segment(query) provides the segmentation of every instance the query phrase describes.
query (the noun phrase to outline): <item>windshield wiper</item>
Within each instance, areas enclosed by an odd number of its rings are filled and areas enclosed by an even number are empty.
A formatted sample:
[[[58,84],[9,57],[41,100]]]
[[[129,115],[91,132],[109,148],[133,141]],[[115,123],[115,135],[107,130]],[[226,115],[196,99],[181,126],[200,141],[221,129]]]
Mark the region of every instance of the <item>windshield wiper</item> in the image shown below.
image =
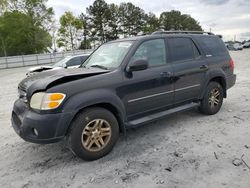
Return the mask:
[[[106,70],[108,70],[108,68],[104,66],[100,65],[93,65],[89,67],[91,67],[98,68]]]

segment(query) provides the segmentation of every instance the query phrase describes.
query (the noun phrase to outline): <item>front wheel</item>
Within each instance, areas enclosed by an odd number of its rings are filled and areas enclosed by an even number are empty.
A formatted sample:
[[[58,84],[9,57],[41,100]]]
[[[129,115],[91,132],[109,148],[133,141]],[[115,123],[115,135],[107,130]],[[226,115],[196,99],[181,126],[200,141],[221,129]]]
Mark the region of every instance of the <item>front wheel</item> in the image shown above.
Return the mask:
[[[210,82],[208,85],[203,98],[201,102],[200,111],[205,114],[208,115],[213,115],[217,113],[220,109],[223,103],[223,89],[221,85],[217,82]]]
[[[113,114],[109,111],[105,109],[101,108],[93,108],[82,111],[76,118],[73,122],[69,137],[69,142],[72,152],[79,157],[85,160],[89,161],[98,159],[108,154],[112,149],[118,139],[119,135],[119,126],[117,120]]]

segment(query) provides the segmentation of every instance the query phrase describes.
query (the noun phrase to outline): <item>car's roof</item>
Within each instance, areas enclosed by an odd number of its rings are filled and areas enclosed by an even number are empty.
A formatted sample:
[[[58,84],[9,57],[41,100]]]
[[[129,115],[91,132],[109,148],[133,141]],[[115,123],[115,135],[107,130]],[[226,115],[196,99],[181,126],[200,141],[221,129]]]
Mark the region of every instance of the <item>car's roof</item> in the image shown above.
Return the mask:
[[[212,37],[220,37],[216,35],[210,35],[194,33],[184,34],[186,33],[179,33],[173,34],[175,33],[166,34],[168,33],[164,33],[162,34],[146,35],[144,35],[132,37],[127,38],[119,39],[113,41],[107,42],[110,43],[115,42],[132,41],[136,41],[148,39],[152,39],[162,37],[188,37],[186,36],[193,37],[205,36]]]
[[[134,41],[147,37],[145,36],[149,36],[147,35],[143,36],[138,36],[125,38],[114,40],[109,42],[109,43],[116,42],[130,41]]]

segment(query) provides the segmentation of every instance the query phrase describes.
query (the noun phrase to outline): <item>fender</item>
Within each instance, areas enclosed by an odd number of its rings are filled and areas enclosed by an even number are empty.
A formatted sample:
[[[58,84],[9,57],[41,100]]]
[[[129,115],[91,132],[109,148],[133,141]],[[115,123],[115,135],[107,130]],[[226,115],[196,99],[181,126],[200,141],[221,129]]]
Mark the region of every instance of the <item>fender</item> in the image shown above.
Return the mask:
[[[65,103],[63,106],[63,111],[67,113],[68,112],[73,114],[72,120],[78,112],[87,107],[100,104],[103,103],[107,103],[111,105],[117,110],[119,119],[118,121],[120,121],[119,125],[122,132],[125,131],[125,126],[124,124],[126,115],[126,111],[123,103],[120,98],[116,95],[115,91],[114,91],[107,89],[102,88],[98,89],[87,91],[82,92],[70,97]]]
[[[218,77],[222,78],[225,85],[224,90],[225,93],[226,91],[226,87],[227,89],[226,83],[227,85],[226,80],[226,76],[222,69],[212,69],[208,71],[207,71],[205,76],[205,80],[203,85],[201,89],[201,92],[200,99],[202,99],[205,93],[207,86],[211,79],[212,80],[214,78]],[[226,97],[226,92],[225,95]]]

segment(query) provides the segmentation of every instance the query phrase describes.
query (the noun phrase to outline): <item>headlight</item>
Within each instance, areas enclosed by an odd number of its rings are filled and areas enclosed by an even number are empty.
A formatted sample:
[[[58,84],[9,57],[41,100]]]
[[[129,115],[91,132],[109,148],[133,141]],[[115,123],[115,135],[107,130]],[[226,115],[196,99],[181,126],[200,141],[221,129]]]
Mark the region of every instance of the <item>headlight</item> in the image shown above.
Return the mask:
[[[57,108],[62,103],[66,96],[65,94],[61,93],[49,93],[39,92],[32,95],[30,102],[30,107],[34,109],[44,110],[48,110]]]

